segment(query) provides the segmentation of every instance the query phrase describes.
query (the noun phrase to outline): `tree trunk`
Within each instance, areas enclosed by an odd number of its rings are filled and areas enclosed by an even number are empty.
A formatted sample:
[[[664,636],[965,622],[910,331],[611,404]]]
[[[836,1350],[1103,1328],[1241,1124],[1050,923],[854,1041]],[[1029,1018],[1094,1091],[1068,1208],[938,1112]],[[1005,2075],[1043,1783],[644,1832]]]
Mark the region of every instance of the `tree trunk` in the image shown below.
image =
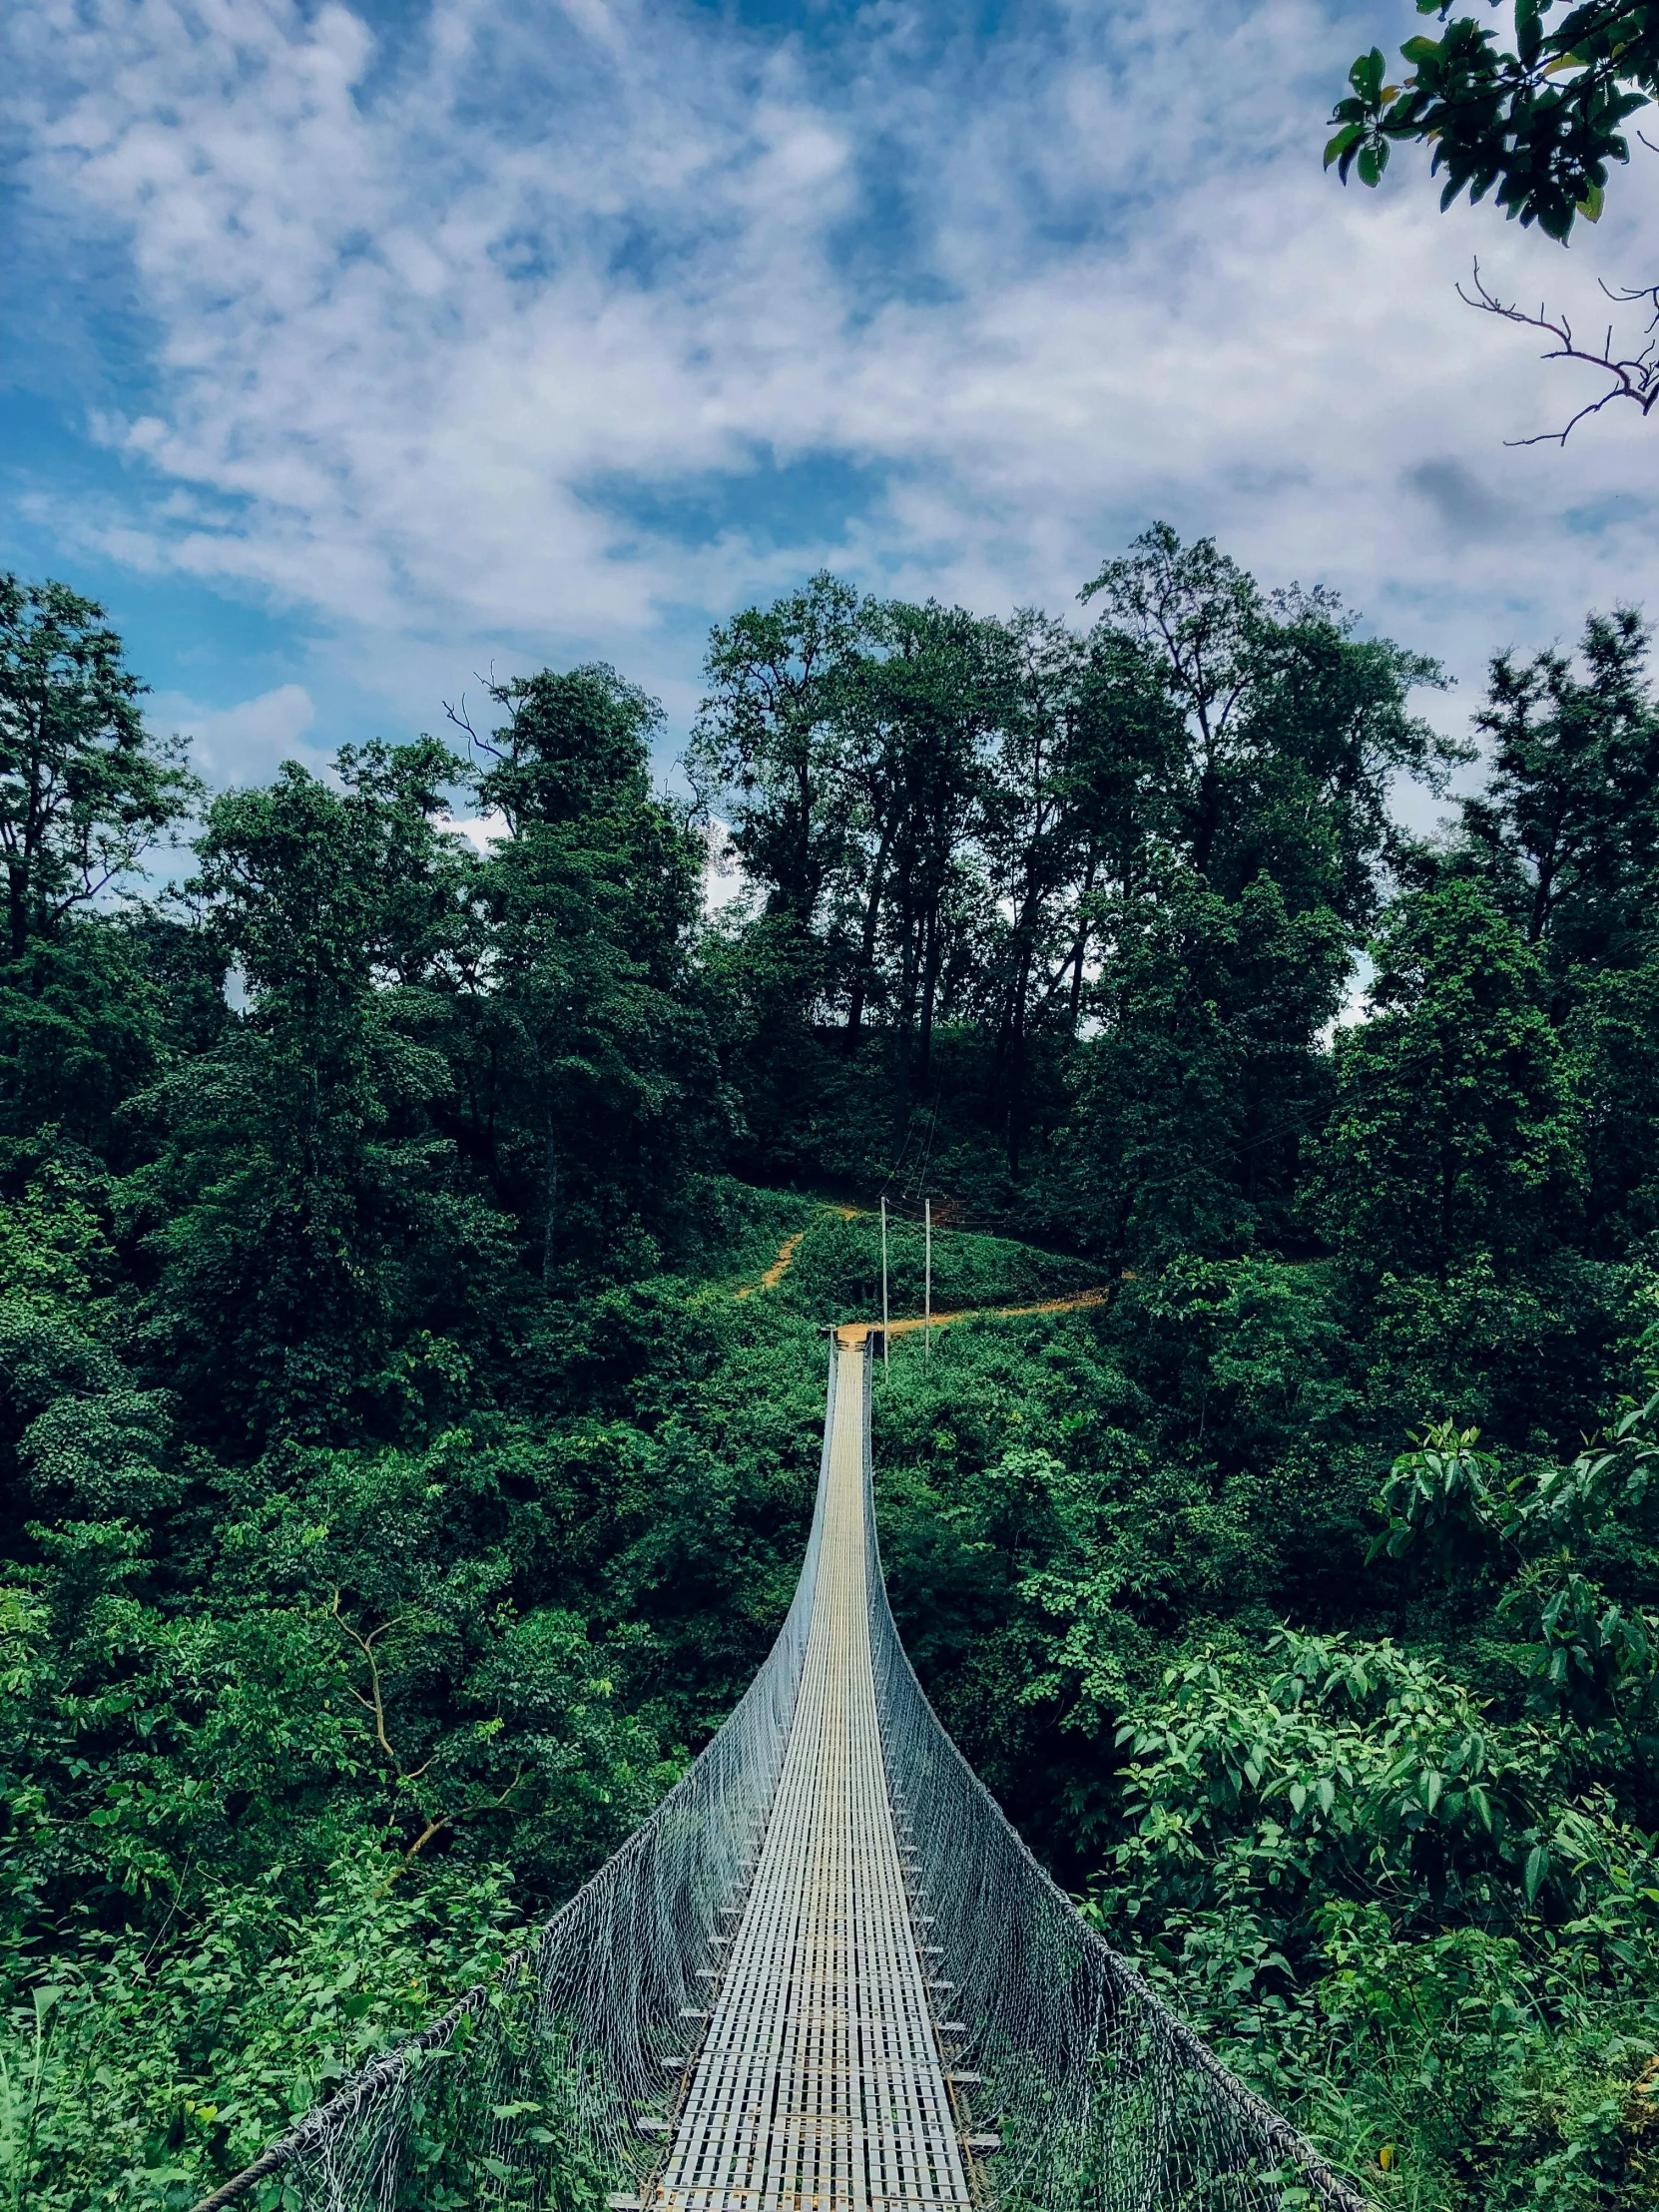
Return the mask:
[[[1212,762],[1208,761],[1200,777],[1193,843],[1193,864],[1198,873],[1208,881],[1214,843],[1219,824],[1219,781]]]
[[[1071,962],[1072,976],[1069,998],[1069,1028],[1074,1039],[1079,1021],[1084,969],[1089,930],[1086,908],[1092,889],[1096,868],[1096,856],[1091,849],[1079,902],[1080,918]]]
[[[918,1034],[917,1069],[921,1083],[925,1085],[930,1069],[930,1050],[937,982],[942,953],[942,935],[938,925],[938,907],[936,899],[927,910],[924,936],[925,950],[922,983],[921,1015]]]
[[[872,871],[870,887],[861,930],[859,953],[852,981],[845,1035],[848,1056],[856,1051],[869,978],[871,973],[881,897],[895,827],[889,823],[883,830]]]
[[[558,1161],[554,1137],[550,1124],[546,1132],[544,1148],[544,1229],[542,1263],[542,1281],[545,1290],[550,1286],[557,1258],[558,1194]]]

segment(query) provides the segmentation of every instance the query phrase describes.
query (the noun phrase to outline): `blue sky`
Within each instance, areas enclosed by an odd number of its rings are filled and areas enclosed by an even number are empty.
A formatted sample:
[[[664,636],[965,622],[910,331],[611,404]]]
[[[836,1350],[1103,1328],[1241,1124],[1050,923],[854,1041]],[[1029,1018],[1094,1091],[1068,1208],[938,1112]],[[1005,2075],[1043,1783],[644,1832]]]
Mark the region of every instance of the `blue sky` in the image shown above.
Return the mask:
[[[827,564],[877,590],[1054,610],[1153,516],[1217,537],[1268,581],[1333,584],[1378,627],[1445,658],[1460,687],[1431,711],[1459,724],[1492,648],[1571,637],[1589,605],[1659,598],[1652,515],[1659,428],[1604,415],[1560,450],[1503,443],[1565,416],[1576,372],[1539,365],[1531,339],[1460,307],[1452,288],[1475,253],[1497,284],[1596,316],[1596,277],[1640,282],[1655,192],[1647,167],[1619,177],[1604,224],[1566,252],[1477,210],[1441,218],[1410,156],[1376,195],[1322,177],[1323,120],[1353,52],[1417,27],[1409,0],[1109,0],[1109,4],[635,5],[624,0],[453,0],[353,8],[260,0],[36,0],[11,26],[0,563],[73,581],[111,607],[165,726],[190,731],[212,781],[248,781],[361,736],[431,729],[478,675],[603,656],[660,694],[684,736],[708,623]]]

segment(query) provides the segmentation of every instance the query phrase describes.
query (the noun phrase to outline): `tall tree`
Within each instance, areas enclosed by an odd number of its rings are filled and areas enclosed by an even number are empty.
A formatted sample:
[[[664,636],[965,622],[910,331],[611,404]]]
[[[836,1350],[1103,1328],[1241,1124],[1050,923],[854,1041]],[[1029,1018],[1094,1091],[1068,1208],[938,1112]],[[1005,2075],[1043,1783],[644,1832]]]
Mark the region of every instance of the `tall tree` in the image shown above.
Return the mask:
[[[900,1049],[899,1108],[901,1118],[929,1078],[940,991],[971,879],[986,793],[986,756],[990,736],[1012,712],[1015,669],[1007,631],[959,609],[891,602],[882,607],[872,623],[884,651],[879,676],[893,732],[898,805],[886,927],[892,973],[891,1000]]]
[[[1548,1252],[1573,1220],[1580,1201],[1582,1162],[1565,1056],[1546,1014],[1547,982],[1543,964],[1478,882],[1454,878],[1403,896],[1388,912],[1374,942],[1370,1018],[1340,1032],[1336,1058],[1338,1093],[1314,1179],[1326,1232],[1338,1250],[1364,1271],[1438,1274],[1479,1253],[1508,1268]]]
[[[1374,919],[1396,840],[1388,807],[1391,782],[1403,773],[1439,790],[1460,751],[1407,710],[1412,687],[1442,681],[1436,663],[1382,640],[1365,640],[1332,594],[1295,588],[1270,594],[1209,539],[1188,547],[1159,523],[1104,569],[1082,596],[1103,602],[1080,699],[1077,806],[1084,873],[1073,959],[1077,1005],[1091,1007],[1098,1033],[1075,1054],[1070,1157],[1098,1156],[1075,1184],[1101,1212],[1083,1231],[1117,1251],[1173,1237],[1234,1246],[1255,1236],[1289,1237],[1302,1148],[1323,1117],[1326,1085],[1319,1042],[1364,929]],[[1093,993],[1083,993],[1084,946],[1092,943],[1098,967]],[[1154,1133],[1160,1122],[1171,1135],[1162,1167]]]
[[[841,775],[841,721],[846,686],[865,647],[867,609],[853,589],[825,572],[767,609],[749,608],[713,631],[705,669],[710,684],[688,755],[688,771],[705,804],[730,809],[732,840],[752,875],[767,885],[771,902],[806,932],[815,926],[826,875],[839,860],[844,832],[845,796]]]
[[[472,866],[446,825],[445,791],[462,764],[427,739],[409,747],[346,749],[336,759],[337,790],[288,763],[271,788],[223,794],[208,811],[191,891],[215,940],[246,981],[247,1014],[211,1052],[164,1077],[147,1099],[162,1154],[137,1180],[134,1203],[149,1213],[163,1270],[156,1325],[204,1424],[240,1449],[273,1433],[339,1435],[378,1418],[377,1400],[399,1396],[387,1362],[410,1332],[466,1334],[487,1320],[486,1280],[499,1261],[503,1227],[457,1172],[452,1148],[433,1130],[431,1105],[451,1084],[445,1060],[417,1040],[408,1002],[441,984],[468,927]]]
[[[5,866],[7,951],[15,961],[33,937],[47,935],[123,881],[200,796],[200,785],[183,765],[183,740],[159,740],[147,729],[138,703],[145,688],[126,667],[122,643],[98,604],[55,582],[26,586],[11,574],[0,574],[0,858]]]
[[[203,944],[176,928],[111,908],[117,894],[130,891],[146,855],[200,800],[200,786],[184,765],[182,741],[155,738],[140,713],[144,688],[126,665],[122,643],[97,604],[56,583],[26,585],[0,574],[0,860],[5,867],[6,913],[0,948],[0,1134],[8,1143],[8,1167],[64,1139],[111,1159],[127,1150],[133,1134],[117,1114],[122,1099],[151,1079],[168,1054],[169,1000]],[[218,995],[210,957],[194,972],[211,1005]]]
[[[1085,604],[1100,597],[1106,620],[1156,659],[1174,707],[1187,726],[1189,739],[1175,796],[1183,839],[1200,874],[1209,874],[1242,761],[1249,756],[1245,730],[1265,609],[1256,581],[1207,537],[1186,548],[1169,525],[1160,521],[1134,541],[1130,554],[1109,562],[1079,595]]]
[[[1085,1000],[1092,1022],[1072,1064],[1073,1109],[1062,1143],[1073,1235],[1117,1266],[1165,1258],[1178,1251],[1237,1252],[1265,1240],[1280,1244],[1295,1230],[1290,1211],[1303,1143],[1322,1121],[1327,1101],[1317,1038],[1339,1007],[1348,961],[1346,932],[1328,908],[1294,913],[1273,878],[1264,875],[1233,900],[1212,888],[1188,860],[1152,853],[1135,888],[1110,890],[1100,901],[1101,969]]]
[[[1250,780],[1228,846],[1233,881],[1248,882],[1260,868],[1271,870],[1294,906],[1328,905],[1350,928],[1366,928],[1378,914],[1382,878],[1398,858],[1398,830],[1390,811],[1396,782],[1415,781],[1436,796],[1444,793],[1452,767],[1472,759],[1473,751],[1408,711],[1414,689],[1444,690],[1446,681],[1437,661],[1382,638],[1360,639],[1356,619],[1331,592],[1293,588],[1272,594],[1258,640],[1258,667],[1249,710]]]
[[[547,672],[492,690],[507,719],[479,748],[478,803],[508,826],[479,872],[487,945],[481,971],[458,1011],[471,1033],[455,1056],[465,1072],[468,1142],[504,1196],[539,1218],[538,1267],[549,1286],[564,1264],[645,1269],[702,1147],[720,1144],[729,1112],[704,993],[691,955],[701,908],[702,842],[683,815],[651,792],[648,747],[663,718],[659,704],[602,664]]]
[[[1086,878],[1087,811],[1077,770],[1086,649],[1062,624],[1028,611],[1009,626],[1015,671],[986,778],[982,835],[997,925],[988,948],[985,1001],[993,1019],[989,1096],[1000,1117],[1005,1160],[1010,1177],[1018,1177],[1027,1118],[1029,1066],[1035,1027],[1068,1036],[1072,1025],[1063,988],[1077,961],[1078,908],[1093,888]]]
[[[1061,772],[1071,835],[1075,840],[1069,940],[1063,972],[1066,1034],[1077,1031],[1091,956],[1110,892],[1130,896],[1175,837],[1173,807],[1178,765],[1185,753],[1186,729],[1158,656],[1146,643],[1102,621],[1087,636],[1067,720],[1065,758]]]
[[[1208,538],[1188,547],[1162,522],[1136,540],[1129,555],[1108,564],[1081,596],[1104,601],[1102,632],[1130,648],[1137,662],[1113,664],[1156,667],[1186,739],[1170,758],[1163,808],[1170,835],[1206,879],[1233,897],[1266,868],[1296,906],[1324,904],[1361,926],[1375,913],[1378,864],[1388,857],[1393,833],[1387,807],[1391,780],[1404,773],[1440,790],[1451,764],[1468,755],[1406,710],[1411,689],[1444,683],[1436,662],[1385,641],[1357,639],[1354,619],[1331,593],[1296,588],[1270,595]]]
[[[1583,676],[1568,656],[1550,649],[1521,664],[1507,653],[1492,660],[1489,696],[1475,720],[1490,745],[1491,769],[1486,789],[1461,807],[1464,830],[1472,846],[1486,857],[1501,894],[1531,943],[1547,943],[1553,964],[1622,962],[1636,954],[1650,925],[1651,893],[1659,867],[1659,724],[1647,676],[1648,628],[1636,610],[1623,608],[1610,617],[1591,615],[1582,639]]]

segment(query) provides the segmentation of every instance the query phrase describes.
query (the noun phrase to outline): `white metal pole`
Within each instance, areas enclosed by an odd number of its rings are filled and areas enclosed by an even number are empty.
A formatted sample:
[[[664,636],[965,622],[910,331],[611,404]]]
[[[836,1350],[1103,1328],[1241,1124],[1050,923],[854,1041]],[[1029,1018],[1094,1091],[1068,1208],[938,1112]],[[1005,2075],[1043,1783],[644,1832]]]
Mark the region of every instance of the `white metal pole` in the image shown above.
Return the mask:
[[[888,1282],[887,1211],[884,1194],[880,1200],[881,1232],[882,1308],[883,1368],[885,1374],[889,1367]]]
[[[930,1197],[924,1200],[924,1247],[925,1251],[924,1268],[924,1356],[930,1360],[931,1292],[931,1218]]]

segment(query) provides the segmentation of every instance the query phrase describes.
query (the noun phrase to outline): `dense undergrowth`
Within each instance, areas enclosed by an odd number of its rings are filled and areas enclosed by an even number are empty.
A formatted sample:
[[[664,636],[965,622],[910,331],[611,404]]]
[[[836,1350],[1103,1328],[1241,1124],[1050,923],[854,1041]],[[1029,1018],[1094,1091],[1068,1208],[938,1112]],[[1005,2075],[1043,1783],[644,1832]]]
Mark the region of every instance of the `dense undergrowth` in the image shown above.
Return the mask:
[[[361,748],[209,802],[143,722],[117,638],[73,592],[0,588],[0,811],[6,883],[0,974],[0,2212],[181,2212],[342,2076],[471,1983],[615,1848],[731,1709],[787,1608],[812,1507],[829,1322],[878,1310],[877,1197],[888,1195],[893,1309],[921,1306],[921,1197],[935,1201],[934,1305],[978,1310],[1100,1290],[1098,1305],[897,1338],[874,1402],[880,1534],[899,1623],[942,1716],[1057,1877],[1237,2065],[1385,2205],[1425,2212],[1601,2211],[1659,2203],[1659,1440],[1658,721],[1634,614],[1591,621],[1580,659],[1497,660],[1479,724],[1490,775],[1437,841],[1407,838],[1387,811],[1399,776],[1436,784],[1460,754],[1406,711],[1433,665],[1357,627],[1325,593],[1265,593],[1214,548],[1155,531],[1095,580],[1093,628],[862,600],[827,577],[716,632],[690,768],[703,815],[652,792],[653,702],[602,667],[498,686],[502,726],[464,762],[431,741]],[[196,871],[175,893],[112,907],[154,837],[190,820]],[[707,827],[727,823],[747,887],[714,921],[701,911]],[[449,826],[456,793],[504,833],[478,854]],[[1372,962],[1365,1016],[1337,1022],[1360,951]]]
[[[1333,1322],[1329,1271],[1252,1263],[1192,1272],[1178,1290],[1122,1295],[1109,1314],[968,1326],[937,1339],[930,1366],[903,1340],[874,1415],[884,1555],[899,1621],[945,1719],[1062,1881],[1242,2072],[1344,2158],[1377,2202],[1417,2205],[1646,2204],[1659,2188],[1659,1900],[1650,1661],[1625,1672],[1607,1648],[1626,1632],[1642,1645],[1655,1562],[1645,1455],[1659,1451],[1651,1393],[1659,1384],[1646,1290],[1623,1285],[1637,1418],[1611,1455],[1518,1449],[1490,1459],[1452,1433],[1402,1457],[1387,1500],[1407,1541],[1388,1559],[1373,1439],[1394,1417],[1393,1386]],[[1441,1386],[1452,1390],[1493,1347],[1450,1346]]]
[[[1238,2065],[1391,2203],[1439,2204],[1646,2201],[1659,1975],[1650,1714],[1637,1687],[1558,1698],[1542,1663],[1597,1627],[1546,1613],[1558,1538],[1637,1614],[1655,1560],[1643,1541],[1648,1414],[1593,1477],[1531,1441],[1494,1460],[1452,1435],[1406,1458],[1381,1511],[1379,1444],[1423,1386],[1424,1315],[1398,1344],[1385,1307],[1361,1341],[1330,1268],[1249,1260],[1169,1270],[1084,1313],[971,1322],[895,1342],[873,1412],[881,1544],[899,1622],[942,1716],[1060,1878]],[[14,1575],[5,1613],[8,1936],[4,2156],[19,2205],[181,2202],[254,2153],[290,2113],[478,1976],[627,1833],[735,1698],[786,1606],[810,1509],[829,1316],[864,1311],[874,1226],[785,1195],[722,1193],[738,1267],[601,1292],[534,1348],[540,1403],[470,1413],[416,1448],[295,1449],[244,1476],[170,1448],[164,1415],[114,1372],[91,1217],[61,1189],[36,1201],[31,1263],[4,1309],[12,1388],[39,1392],[23,1452],[93,1486],[97,1446],[119,1434],[167,1493],[149,1513],[36,1523],[37,1563]],[[1596,1345],[1552,1348],[1616,1400],[1655,1386],[1648,1286],[1612,1279]],[[934,1240],[937,1277],[987,1305],[1064,1287],[1044,1254],[944,1230]],[[1440,1384],[1471,1402],[1504,1344],[1455,1338]],[[806,1233],[778,1290],[736,1299],[792,1224]],[[1588,1481],[1600,1504],[1546,1502]]]

